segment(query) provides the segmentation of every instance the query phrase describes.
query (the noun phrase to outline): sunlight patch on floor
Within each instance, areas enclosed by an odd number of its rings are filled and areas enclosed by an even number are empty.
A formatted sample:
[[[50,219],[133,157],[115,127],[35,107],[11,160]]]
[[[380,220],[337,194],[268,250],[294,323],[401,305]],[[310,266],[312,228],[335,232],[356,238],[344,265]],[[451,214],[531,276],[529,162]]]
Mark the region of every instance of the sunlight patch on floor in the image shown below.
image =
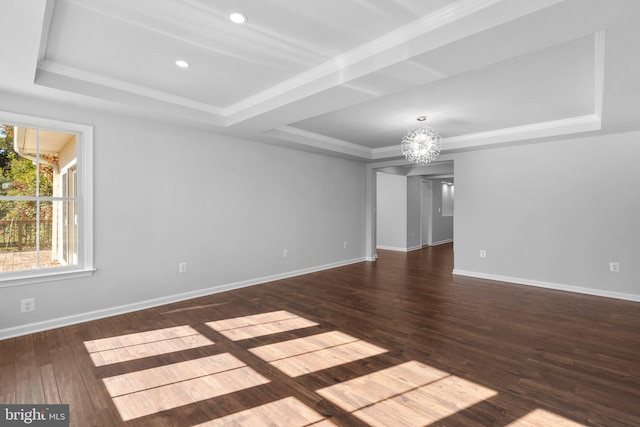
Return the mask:
[[[239,317],[205,323],[211,328],[233,341],[237,341],[262,336],[315,326],[319,324],[283,310],[274,312]]]
[[[203,336],[190,326],[180,326],[170,328],[154,330],[94,340],[85,341],[84,344],[95,366],[101,366],[129,361],[147,357],[170,353],[214,344],[212,341]]]
[[[165,410],[170,409],[268,383],[267,379],[230,354],[217,355],[116,376],[102,379],[123,420],[126,421]]]
[[[277,426],[300,427],[308,426],[323,427],[330,427],[335,425],[316,412],[292,396],[283,399],[259,406],[207,422],[193,427],[211,427],[234,426]]]
[[[507,425],[507,427],[546,427],[550,426],[557,427],[586,427],[585,425],[575,422],[556,414],[542,409],[536,409],[515,421]]]
[[[299,376],[385,353],[387,350],[337,331],[325,333],[253,348],[249,351],[261,358],[291,377]]]
[[[428,425],[496,395],[495,391],[415,361],[412,361],[318,390],[319,394],[371,426],[382,426],[399,425],[411,427]]]
[[[416,361],[411,361],[317,390],[318,395],[370,426],[421,426],[433,424],[496,395],[495,391]],[[231,354],[225,353],[104,378],[103,382],[123,420],[127,421],[269,383],[268,379]],[[339,331],[322,333],[250,348],[249,352],[291,377],[297,377],[386,353],[388,350]],[[189,326],[181,326],[88,341],[84,344],[96,366],[127,361],[215,344]],[[198,426],[210,427],[226,425],[276,425],[330,427],[335,424],[292,396],[215,419]],[[207,326],[234,341],[305,328],[319,324],[283,310],[209,322]],[[569,427],[580,427],[561,417],[544,411],[534,411],[510,425],[516,427],[534,427],[545,423]]]

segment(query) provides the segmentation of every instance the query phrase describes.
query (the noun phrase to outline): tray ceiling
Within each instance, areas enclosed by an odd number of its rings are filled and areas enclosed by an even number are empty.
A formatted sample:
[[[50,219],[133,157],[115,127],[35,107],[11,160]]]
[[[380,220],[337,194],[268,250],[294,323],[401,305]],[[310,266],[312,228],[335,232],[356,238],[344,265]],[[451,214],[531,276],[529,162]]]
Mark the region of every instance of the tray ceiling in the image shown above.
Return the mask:
[[[6,0],[0,6],[2,46],[15,60],[10,69],[1,71],[0,89],[164,120],[251,140],[366,161],[399,158],[399,140],[421,114],[442,133],[444,152],[528,141],[532,142],[586,132],[614,132],[635,130],[640,126],[627,110],[639,97],[637,45],[640,34],[633,17],[640,16],[640,1],[617,0],[614,5],[596,0],[395,0],[246,0],[242,1],[168,0],[32,0]],[[240,26],[227,19],[232,10],[247,14],[248,22]],[[192,65],[184,70],[174,64],[180,58]]]

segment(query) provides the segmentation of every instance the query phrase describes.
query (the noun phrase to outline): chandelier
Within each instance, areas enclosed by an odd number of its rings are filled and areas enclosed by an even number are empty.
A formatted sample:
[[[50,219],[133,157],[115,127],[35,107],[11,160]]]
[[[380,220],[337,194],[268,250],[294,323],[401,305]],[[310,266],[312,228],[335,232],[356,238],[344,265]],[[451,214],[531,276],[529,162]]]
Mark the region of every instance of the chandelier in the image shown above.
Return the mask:
[[[421,165],[425,165],[435,160],[439,154],[441,149],[441,138],[437,131],[425,124],[421,124],[416,128],[408,132],[403,138],[401,144],[401,151],[408,161]],[[421,116],[416,119],[420,122],[426,121],[427,116]]]

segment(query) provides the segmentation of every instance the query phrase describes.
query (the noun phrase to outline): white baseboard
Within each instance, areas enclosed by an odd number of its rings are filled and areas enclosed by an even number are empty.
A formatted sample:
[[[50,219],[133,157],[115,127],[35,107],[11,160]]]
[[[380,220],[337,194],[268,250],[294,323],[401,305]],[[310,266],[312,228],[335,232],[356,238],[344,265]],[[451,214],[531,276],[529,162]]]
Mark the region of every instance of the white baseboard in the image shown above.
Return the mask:
[[[377,246],[376,249],[404,252],[408,252],[422,249],[423,248],[422,244],[417,246],[410,247],[406,248],[400,247],[381,246]],[[432,245],[440,244],[449,242],[451,241],[444,241],[441,243],[437,243]]]
[[[386,250],[403,252],[407,252],[407,248],[399,247],[395,247],[378,245],[377,247],[376,245],[376,249]]]
[[[640,295],[608,291],[599,289],[587,288],[550,282],[546,282],[520,278],[497,275],[463,270],[454,269],[452,274],[478,278],[511,283],[557,290],[584,294],[612,298],[631,301],[640,302]]]
[[[431,246],[435,246],[445,244],[454,242],[453,241],[453,239],[445,239],[447,240],[436,241],[438,242],[433,242]]]
[[[361,258],[338,262],[259,278],[216,286],[189,292],[171,295],[130,304],[68,316],[7,328],[0,330],[0,340],[29,334],[66,326],[118,315],[200,297],[222,292],[293,277],[362,262],[367,259]]]
[[[407,252],[423,249],[422,248],[421,244],[420,246],[416,246],[407,248],[399,247],[381,246],[377,246],[376,249],[388,250],[392,251]]]

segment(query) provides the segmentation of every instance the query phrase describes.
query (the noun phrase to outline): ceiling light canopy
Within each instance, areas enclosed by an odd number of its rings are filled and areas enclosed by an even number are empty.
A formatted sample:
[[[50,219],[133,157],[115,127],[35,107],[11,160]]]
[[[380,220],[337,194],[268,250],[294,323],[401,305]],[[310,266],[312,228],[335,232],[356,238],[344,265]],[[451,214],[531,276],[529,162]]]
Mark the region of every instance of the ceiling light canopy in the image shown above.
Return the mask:
[[[408,161],[421,165],[425,165],[435,160],[439,154],[441,149],[441,138],[437,131],[425,124],[422,124],[407,133],[402,140],[401,145],[401,151]],[[420,122],[426,122],[426,116],[420,116],[416,119]]]
[[[238,24],[242,24],[247,22],[247,16],[241,13],[237,12],[234,12],[229,15],[229,19],[234,23]]]
[[[190,65],[190,63],[184,60],[176,60],[176,65],[181,68],[188,68]]]

